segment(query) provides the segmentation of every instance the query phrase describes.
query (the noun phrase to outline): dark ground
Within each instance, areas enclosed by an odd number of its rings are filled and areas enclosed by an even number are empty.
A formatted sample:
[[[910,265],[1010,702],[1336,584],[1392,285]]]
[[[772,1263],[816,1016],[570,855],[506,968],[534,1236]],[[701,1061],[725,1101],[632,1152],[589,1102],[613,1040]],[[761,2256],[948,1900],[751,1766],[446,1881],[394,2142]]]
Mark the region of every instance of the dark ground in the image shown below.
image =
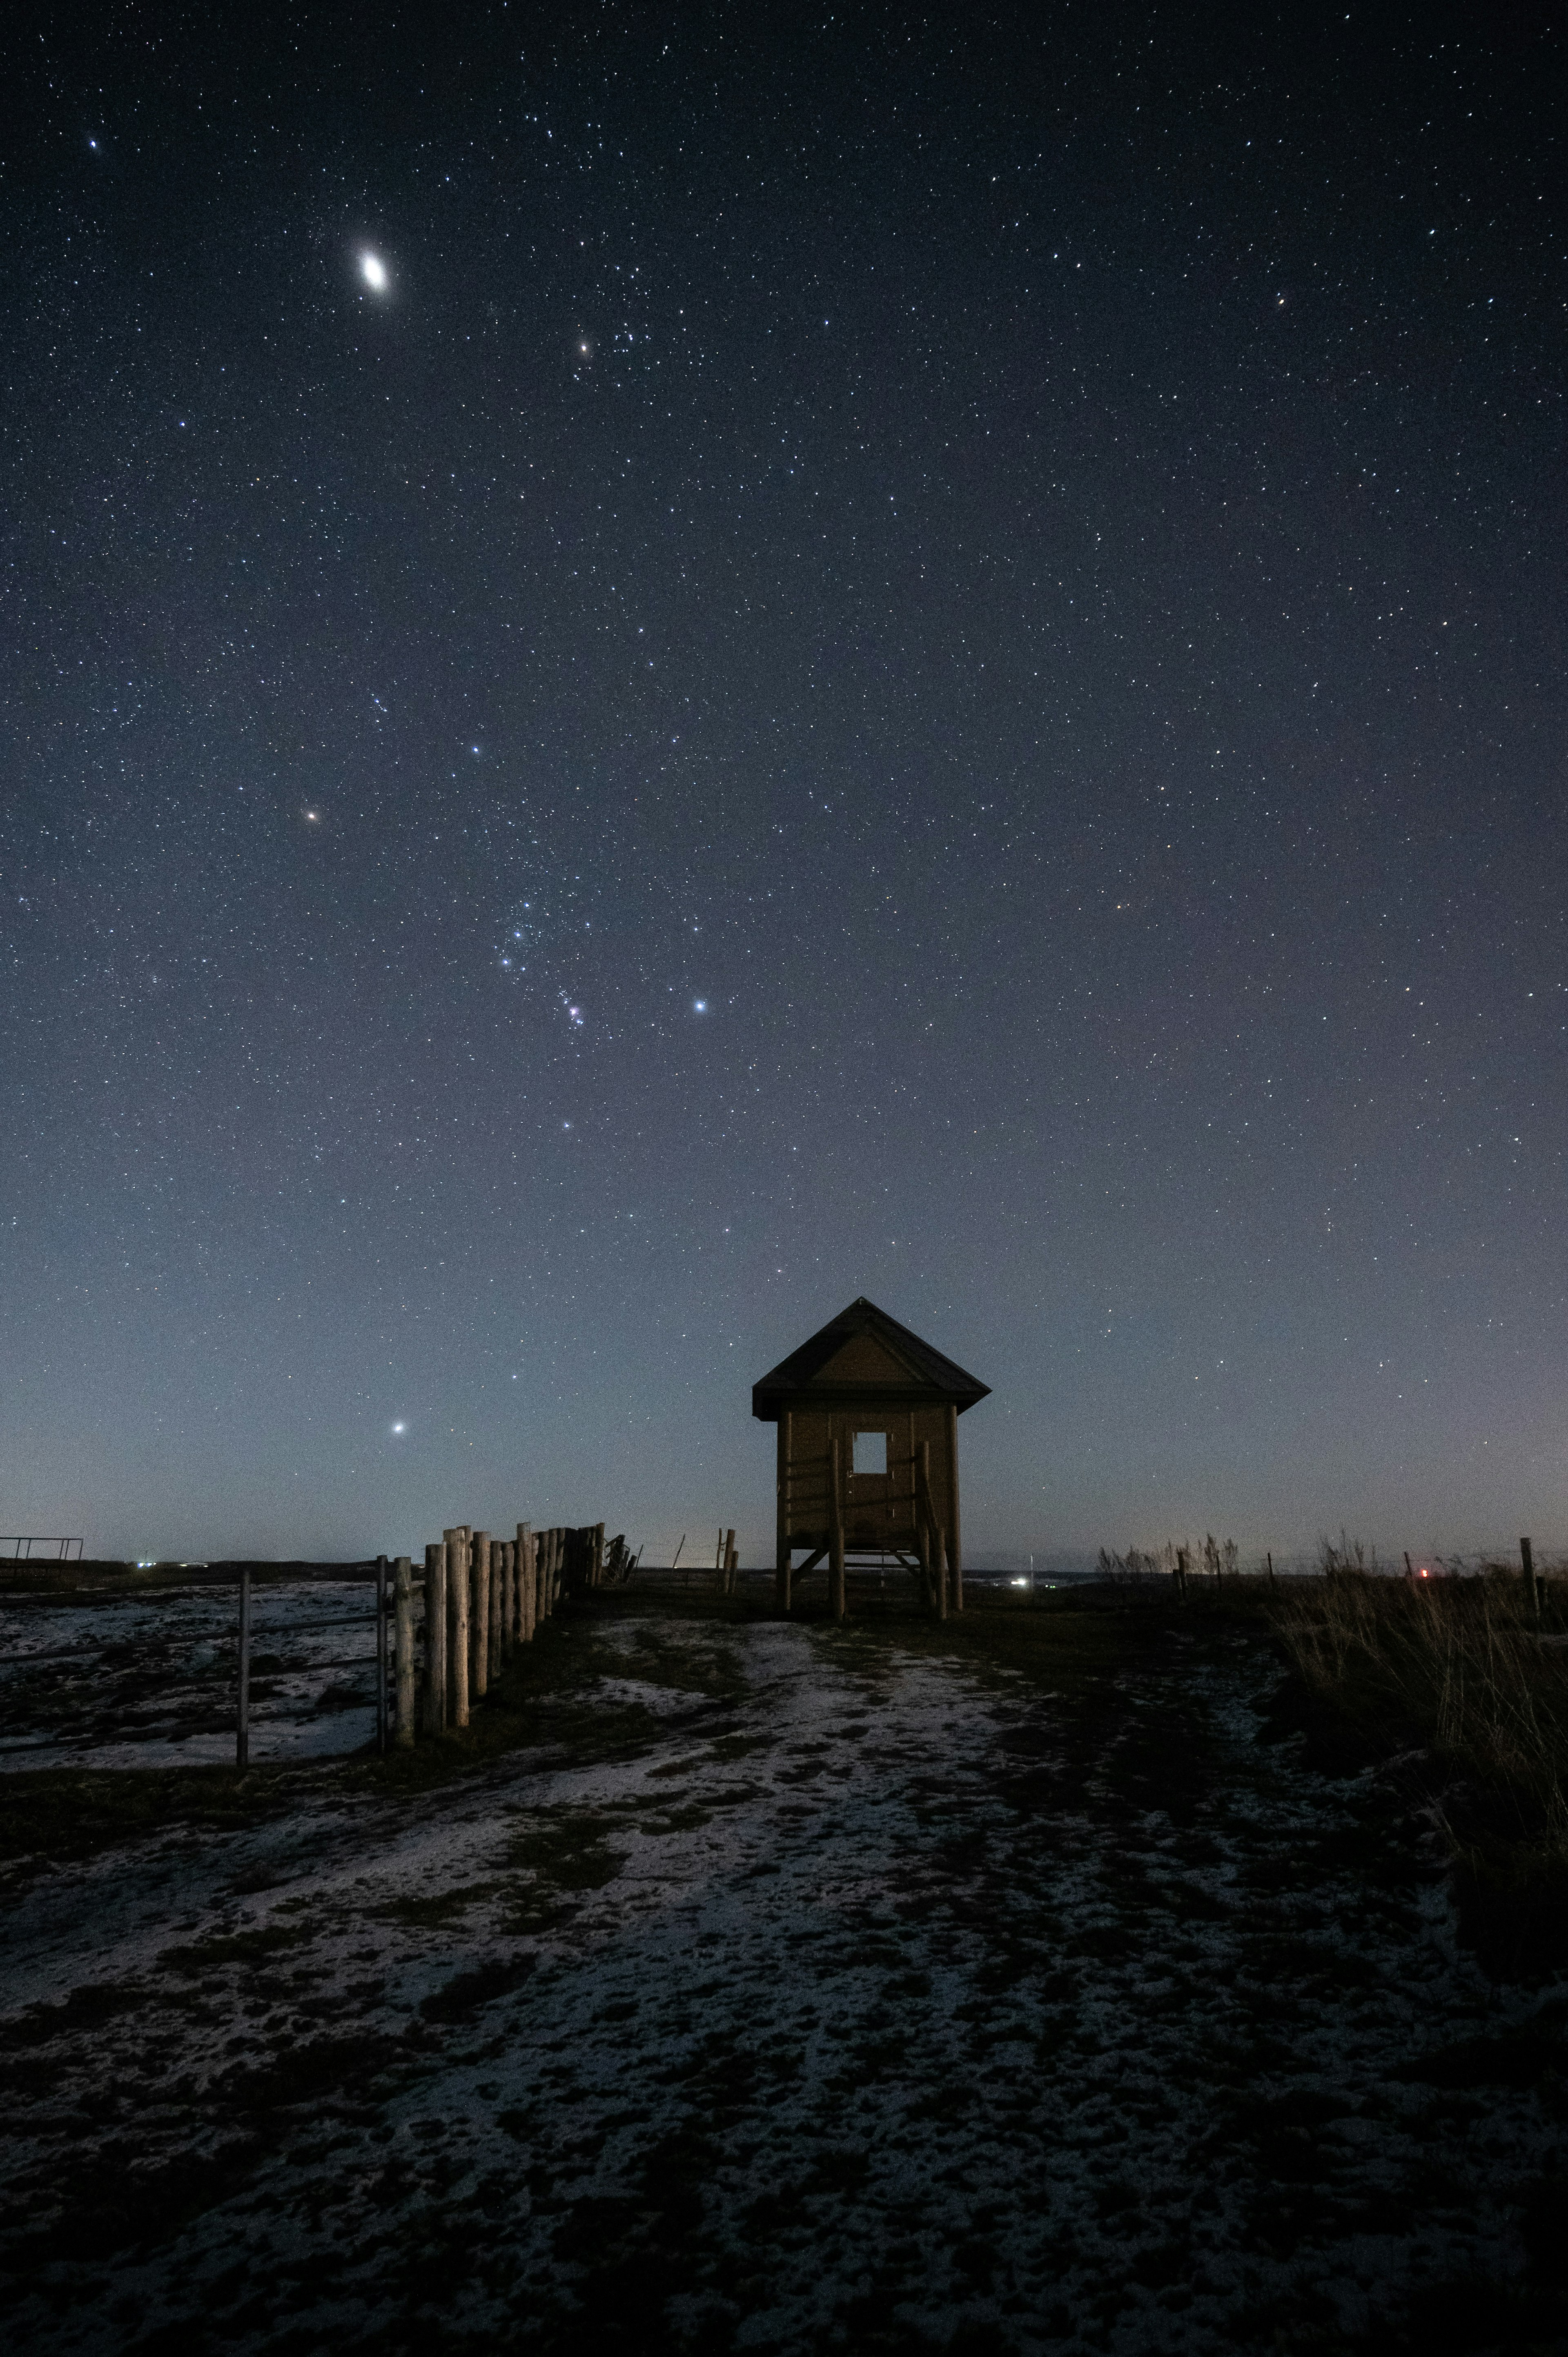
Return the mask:
[[[394,1760],[118,1776],[70,1770],[5,1777],[4,2312],[9,2346],[32,2352],[589,2350],[1558,2351],[1568,2347],[1568,1986],[1492,1977],[1464,1942],[1431,1815],[1430,1762],[1372,1761],[1315,1727],[1261,1628],[1202,1613],[981,1609],[942,1630],[911,1619],[788,1627],[742,1606],[631,1594],[564,1614],[489,1701],[470,1741]]]

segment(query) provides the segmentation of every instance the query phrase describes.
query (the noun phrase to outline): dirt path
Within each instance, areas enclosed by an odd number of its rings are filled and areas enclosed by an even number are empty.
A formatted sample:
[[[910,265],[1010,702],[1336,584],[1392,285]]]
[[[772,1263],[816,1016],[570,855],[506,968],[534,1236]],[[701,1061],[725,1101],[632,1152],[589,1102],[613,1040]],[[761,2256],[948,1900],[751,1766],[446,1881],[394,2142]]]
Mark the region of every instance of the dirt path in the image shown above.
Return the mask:
[[[1260,1732],[1278,1670],[1244,1635],[1122,1634],[1071,1614],[1014,1671],[997,1649],[947,1658],[929,1640],[629,1610],[550,1634],[575,1654],[571,1697],[540,1706],[539,1741],[444,1788],[395,1794],[308,1783],[289,1811],[229,1835],[180,1829],[37,1878],[10,1901],[5,1972],[6,2147],[0,2212],[12,2345],[34,2352],[878,2349],[1167,2351],[1560,2346],[1565,1993],[1498,1989],[1456,1951],[1441,1873],[1377,1776],[1329,1781]]]

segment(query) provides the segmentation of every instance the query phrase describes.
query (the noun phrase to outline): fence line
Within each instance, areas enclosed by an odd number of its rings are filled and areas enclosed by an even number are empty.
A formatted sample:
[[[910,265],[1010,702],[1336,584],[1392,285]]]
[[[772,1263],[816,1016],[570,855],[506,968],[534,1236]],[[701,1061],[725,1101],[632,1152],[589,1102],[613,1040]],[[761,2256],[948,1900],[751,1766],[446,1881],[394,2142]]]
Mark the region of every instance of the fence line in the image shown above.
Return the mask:
[[[411,1748],[419,1738],[469,1726],[472,1712],[520,1645],[530,1643],[565,1594],[628,1582],[638,1564],[621,1534],[606,1548],[604,1523],[539,1530],[520,1521],[510,1540],[456,1524],[425,1545],[421,1570],[408,1555],[375,1560],[374,1687],[377,1749]],[[255,1631],[251,1619],[251,1566],[241,1570],[236,1696],[236,1767],[249,1766],[251,1649]],[[360,1616],[340,1615],[319,1625],[365,1625]]]

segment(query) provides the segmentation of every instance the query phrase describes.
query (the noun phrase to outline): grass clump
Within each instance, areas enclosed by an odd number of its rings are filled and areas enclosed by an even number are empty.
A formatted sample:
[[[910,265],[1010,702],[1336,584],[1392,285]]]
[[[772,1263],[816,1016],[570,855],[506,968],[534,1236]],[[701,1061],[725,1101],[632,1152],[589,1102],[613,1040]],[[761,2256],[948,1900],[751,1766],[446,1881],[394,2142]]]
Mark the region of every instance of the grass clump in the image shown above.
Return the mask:
[[[1283,1584],[1270,1605],[1275,1628],[1309,1691],[1391,1740],[1421,1744],[1454,1773],[1436,1804],[1479,1943],[1517,1961],[1536,1951],[1541,1961],[1568,1946],[1568,1645],[1563,1582],[1547,1580],[1541,1607],[1519,1574],[1502,1566],[1483,1566],[1468,1576],[1390,1577],[1359,1544],[1322,1548],[1323,1578]]]

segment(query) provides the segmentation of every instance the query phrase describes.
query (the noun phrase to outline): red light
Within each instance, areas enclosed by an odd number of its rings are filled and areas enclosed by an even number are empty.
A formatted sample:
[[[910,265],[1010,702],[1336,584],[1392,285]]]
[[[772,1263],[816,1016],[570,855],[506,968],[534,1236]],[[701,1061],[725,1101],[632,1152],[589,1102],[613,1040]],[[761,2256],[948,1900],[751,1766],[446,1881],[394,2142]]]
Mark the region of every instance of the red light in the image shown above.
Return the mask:
[[[1425,1578],[1429,1577],[1429,1573],[1425,1566],[1421,1568],[1420,1577]]]

